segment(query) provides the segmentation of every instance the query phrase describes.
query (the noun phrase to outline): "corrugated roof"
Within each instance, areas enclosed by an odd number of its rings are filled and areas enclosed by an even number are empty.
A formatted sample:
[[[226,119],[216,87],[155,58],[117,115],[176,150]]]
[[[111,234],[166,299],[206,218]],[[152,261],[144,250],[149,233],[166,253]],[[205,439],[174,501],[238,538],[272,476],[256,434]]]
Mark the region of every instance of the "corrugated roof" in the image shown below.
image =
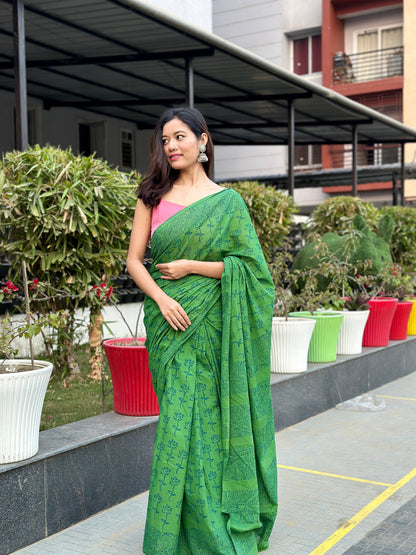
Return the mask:
[[[295,139],[297,143],[351,143],[352,125],[358,124],[358,142],[416,142],[416,131],[390,118],[291,73],[217,36],[194,27],[163,12],[148,3],[137,0],[25,0],[25,11],[28,94],[43,100],[47,108],[78,106],[107,115],[135,122],[140,129],[153,128],[160,113],[167,107],[184,103],[186,95],[185,74],[186,57],[193,57],[195,104],[206,116],[215,144],[286,144],[288,140],[288,99],[294,99],[296,128]],[[0,0],[0,88],[12,91],[14,87],[13,56],[12,0]]]

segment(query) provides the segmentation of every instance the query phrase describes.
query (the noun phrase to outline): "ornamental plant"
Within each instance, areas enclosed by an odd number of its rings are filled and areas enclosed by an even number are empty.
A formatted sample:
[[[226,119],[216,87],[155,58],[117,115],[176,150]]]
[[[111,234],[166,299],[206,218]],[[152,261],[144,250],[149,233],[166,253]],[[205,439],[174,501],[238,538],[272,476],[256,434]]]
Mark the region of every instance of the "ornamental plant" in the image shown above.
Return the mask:
[[[317,310],[333,303],[338,297],[336,287],[334,283],[323,289],[320,286],[319,278],[322,271],[329,271],[328,263],[323,261],[319,268],[306,268],[302,270],[292,268],[293,254],[290,240],[286,239],[282,247],[275,252],[273,259],[268,266],[274,283],[275,291],[275,299],[273,315],[283,317],[287,320],[290,312],[299,311],[307,311],[312,314]]]
[[[401,265],[393,263],[385,266],[382,271],[378,274],[374,290],[375,295],[380,295],[398,298],[399,302],[414,295],[415,291],[415,285],[413,279],[404,269]]]
[[[380,208],[381,214],[388,214],[393,218],[394,224],[394,229],[391,242],[391,251],[393,262],[401,266],[405,271],[414,276],[416,275],[416,258],[415,254],[416,236],[416,208],[409,206],[388,206]]]
[[[50,146],[42,148],[36,146],[24,152],[10,152],[5,155],[0,165],[0,252],[4,252],[11,259],[12,265],[9,277],[15,281],[22,261],[26,262],[29,272],[52,289],[47,294],[50,300],[36,307],[43,315],[61,310],[67,310],[69,315],[66,330],[58,338],[59,348],[66,353],[61,372],[67,369],[75,372],[72,336],[76,327],[74,314],[77,308],[93,308],[90,304],[90,297],[83,295],[85,291],[94,284],[113,279],[122,272],[135,207],[138,176],[131,174],[125,174],[109,167],[108,163],[91,156],[76,156],[70,149],[64,150]],[[69,294],[62,297],[51,294],[57,290],[64,290]]]
[[[293,215],[299,211],[291,196],[282,191],[279,191],[256,181],[243,181],[232,183],[222,183],[223,186],[232,188],[238,192],[244,200],[247,207],[253,224],[267,262],[271,262],[274,251],[283,245],[293,226]]]
[[[349,232],[353,227],[353,219],[356,214],[360,214],[364,219],[371,230],[376,231],[379,220],[381,216],[380,212],[372,203],[364,201],[358,197],[340,195],[328,198],[318,205],[311,214],[310,221],[306,227],[307,237],[309,242],[328,232],[333,232],[342,235]]]
[[[121,339],[119,345],[143,345],[143,343],[137,339],[139,322],[143,305],[139,309],[134,333],[118,305],[117,298],[114,292],[114,288],[107,283],[103,282],[89,287],[84,293],[83,298],[88,298],[88,303],[91,308],[91,321],[88,328],[89,338],[90,357],[89,361],[91,368],[90,377],[96,380],[100,380],[102,385],[103,399],[105,398],[106,392],[106,384],[108,377],[104,370],[103,361],[102,338],[102,329],[105,323],[102,313],[103,307],[107,304],[111,304],[116,309],[134,341],[129,341],[128,343]]]
[[[17,366],[7,366],[7,359],[13,358],[18,355],[18,350],[15,345],[15,339],[24,339],[28,341],[29,345],[31,364],[31,369],[35,368],[32,344],[32,338],[40,334],[46,339],[46,333],[55,333],[66,325],[67,312],[63,310],[56,312],[49,312],[45,314],[32,313],[31,308],[29,290],[34,292],[34,296],[38,296],[39,281],[36,279],[27,283],[26,273],[26,269],[23,263],[24,284],[22,292],[12,281],[7,281],[5,285],[0,288],[0,302],[6,298],[24,302],[25,310],[25,318],[15,320],[10,317],[2,318],[0,322],[0,373],[5,372],[13,372],[17,371]]]

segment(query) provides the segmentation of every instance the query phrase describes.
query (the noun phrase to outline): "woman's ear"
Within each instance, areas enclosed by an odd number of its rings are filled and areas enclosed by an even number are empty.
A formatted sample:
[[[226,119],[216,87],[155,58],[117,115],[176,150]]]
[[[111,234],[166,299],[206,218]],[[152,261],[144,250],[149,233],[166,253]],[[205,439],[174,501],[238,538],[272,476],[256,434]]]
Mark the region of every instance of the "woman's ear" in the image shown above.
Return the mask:
[[[208,137],[206,133],[202,133],[200,138],[201,144],[205,145],[206,146],[208,141]]]

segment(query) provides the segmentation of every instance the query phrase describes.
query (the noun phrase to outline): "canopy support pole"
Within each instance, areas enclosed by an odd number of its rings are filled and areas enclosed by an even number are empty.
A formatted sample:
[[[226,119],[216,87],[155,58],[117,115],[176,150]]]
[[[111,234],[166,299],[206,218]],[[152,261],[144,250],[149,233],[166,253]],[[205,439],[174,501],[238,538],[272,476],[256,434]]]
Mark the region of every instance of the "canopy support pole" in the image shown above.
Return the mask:
[[[13,0],[13,25],[14,47],[15,69],[15,87],[16,109],[15,125],[16,137],[16,148],[21,151],[28,149],[28,129],[27,106],[27,92],[26,69],[25,38],[24,13],[24,0]]]
[[[352,148],[353,146],[352,153],[352,193],[354,197],[358,196],[358,173],[357,162],[358,140],[358,129],[357,125],[353,125],[352,130]]]
[[[401,206],[405,206],[405,144],[403,143],[402,142],[400,150],[401,154],[401,196],[400,198],[401,202]]]
[[[186,58],[185,61],[186,95],[186,103],[189,108],[194,108],[194,81],[193,64],[191,58]]]
[[[289,98],[288,103],[288,191],[289,195],[294,196],[295,182],[294,171],[294,167],[295,141],[295,119],[294,100]]]

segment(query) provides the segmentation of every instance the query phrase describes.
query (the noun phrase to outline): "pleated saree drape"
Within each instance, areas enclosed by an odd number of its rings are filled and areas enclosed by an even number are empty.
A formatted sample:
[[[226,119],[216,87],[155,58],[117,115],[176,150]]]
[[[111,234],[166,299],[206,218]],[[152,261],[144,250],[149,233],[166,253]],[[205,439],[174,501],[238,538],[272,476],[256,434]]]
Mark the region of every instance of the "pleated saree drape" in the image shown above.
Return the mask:
[[[165,292],[180,303],[190,318],[191,324],[185,332],[174,331],[162,316],[156,304],[148,297],[145,301],[146,346],[149,352],[149,363],[160,407],[160,415],[156,437],[143,550],[148,555],[202,555],[225,554],[251,555],[266,549],[277,510],[277,484],[273,418],[270,391],[270,334],[274,293],[273,284],[245,204],[235,190],[225,189],[184,208],[157,228],[152,239],[152,276]],[[162,280],[154,264],[178,259],[224,261],[225,267],[221,280],[192,274],[176,281]]]

